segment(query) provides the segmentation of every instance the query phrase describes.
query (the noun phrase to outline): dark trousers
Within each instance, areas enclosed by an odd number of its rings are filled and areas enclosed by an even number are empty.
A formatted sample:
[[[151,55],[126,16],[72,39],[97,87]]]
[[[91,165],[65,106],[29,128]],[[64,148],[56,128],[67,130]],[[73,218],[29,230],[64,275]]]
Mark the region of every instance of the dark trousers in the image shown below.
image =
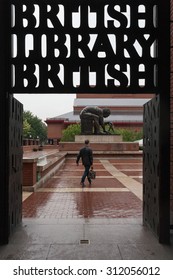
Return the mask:
[[[86,165],[85,167],[84,165],[85,169],[81,180],[82,183],[84,183],[86,177],[87,177],[89,182],[92,180],[89,178],[88,179],[88,174],[90,169],[90,165]]]

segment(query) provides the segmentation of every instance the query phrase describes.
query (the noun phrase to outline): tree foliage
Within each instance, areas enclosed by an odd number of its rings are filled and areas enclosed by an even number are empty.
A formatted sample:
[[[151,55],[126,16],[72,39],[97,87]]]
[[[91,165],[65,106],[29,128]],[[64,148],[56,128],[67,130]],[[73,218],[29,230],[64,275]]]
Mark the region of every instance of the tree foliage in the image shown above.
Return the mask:
[[[31,126],[28,122],[27,119],[24,119],[23,122],[23,137],[26,138],[27,138],[27,135],[28,137],[31,133]]]
[[[138,131],[137,129],[137,131],[133,129],[116,129],[116,133],[122,135],[123,141],[126,142],[131,142],[142,139],[143,137],[143,133],[142,129]]]
[[[66,129],[62,131],[62,136],[61,141],[64,142],[73,142],[75,139],[75,135],[79,135],[81,132],[81,128],[80,124],[71,124],[73,125],[69,125]]]
[[[46,140],[47,136],[47,126],[43,123],[41,119],[40,119],[36,116],[35,116],[29,111],[24,111],[23,114],[23,137],[26,138],[30,138],[34,139],[39,138],[41,142]]]
[[[143,137],[143,133],[142,129],[140,130],[130,129],[114,128],[114,131],[109,131],[112,133],[110,134],[115,134],[122,135],[123,141],[126,142],[131,142],[142,139]],[[74,125],[69,125],[64,131],[63,129],[61,141],[64,142],[73,142],[75,139],[75,135],[80,135],[81,131],[81,127],[80,124],[72,124]],[[110,129],[109,128],[109,126],[106,126],[106,130]]]

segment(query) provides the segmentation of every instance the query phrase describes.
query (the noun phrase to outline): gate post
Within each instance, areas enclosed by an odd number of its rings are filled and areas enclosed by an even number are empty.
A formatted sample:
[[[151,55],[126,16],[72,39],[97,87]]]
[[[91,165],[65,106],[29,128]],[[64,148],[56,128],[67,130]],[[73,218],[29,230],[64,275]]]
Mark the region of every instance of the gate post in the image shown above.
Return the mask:
[[[159,29],[158,36],[158,71],[157,82],[158,84],[157,97],[144,106],[144,163],[144,170],[143,174],[144,178],[144,198],[143,211],[144,223],[146,224],[154,231],[158,238],[160,243],[169,244],[170,242],[170,5],[169,1],[158,0],[158,25]]]
[[[162,243],[170,243],[170,1],[159,0],[160,11],[158,16],[159,32],[159,44],[158,55],[159,59],[158,72],[158,82],[160,98],[160,135],[159,139],[160,143],[160,191],[160,237],[159,241]]]
[[[1,133],[0,142],[0,158],[1,162],[0,175],[1,184],[0,205],[0,244],[4,244],[8,243],[9,229],[8,218],[9,220],[9,159],[9,106],[10,104],[8,92],[9,87],[10,75],[9,69],[10,49],[10,34],[9,30],[10,24],[10,6],[8,0],[0,0],[0,39],[1,43],[0,56],[0,129]]]

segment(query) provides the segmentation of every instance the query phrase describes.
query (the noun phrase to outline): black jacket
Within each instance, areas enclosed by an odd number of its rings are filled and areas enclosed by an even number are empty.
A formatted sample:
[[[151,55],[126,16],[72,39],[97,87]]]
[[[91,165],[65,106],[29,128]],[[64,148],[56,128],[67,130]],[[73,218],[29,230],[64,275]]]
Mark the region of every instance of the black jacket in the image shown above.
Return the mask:
[[[93,163],[93,156],[92,149],[88,147],[84,147],[79,151],[79,155],[78,153],[76,163],[78,163],[80,159],[81,157],[82,159],[82,164],[85,166],[89,165],[90,167]]]

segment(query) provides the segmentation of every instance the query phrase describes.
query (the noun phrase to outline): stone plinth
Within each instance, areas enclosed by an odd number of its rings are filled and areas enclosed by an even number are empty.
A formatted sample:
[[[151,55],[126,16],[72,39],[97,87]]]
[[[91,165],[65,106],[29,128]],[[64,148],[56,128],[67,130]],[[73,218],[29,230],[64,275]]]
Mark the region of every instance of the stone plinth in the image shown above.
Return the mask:
[[[122,142],[122,135],[76,135],[75,138],[75,142],[82,143],[87,139],[91,142],[89,143],[109,143]]]

